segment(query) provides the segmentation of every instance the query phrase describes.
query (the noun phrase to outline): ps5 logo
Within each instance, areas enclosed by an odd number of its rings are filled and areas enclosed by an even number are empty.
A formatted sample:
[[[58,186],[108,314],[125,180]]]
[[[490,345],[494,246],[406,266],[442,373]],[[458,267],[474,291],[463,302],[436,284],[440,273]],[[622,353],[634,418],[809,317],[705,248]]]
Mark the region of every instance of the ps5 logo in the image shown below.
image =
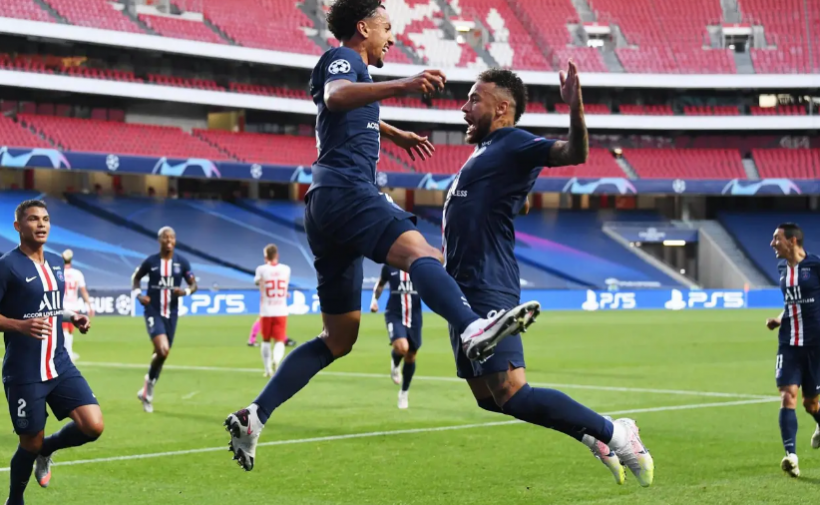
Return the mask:
[[[609,310],[623,309],[627,310],[636,308],[636,304],[635,293],[623,292],[607,292],[597,293],[591,290],[587,290],[587,296],[586,300],[582,305],[582,309],[586,311]]]

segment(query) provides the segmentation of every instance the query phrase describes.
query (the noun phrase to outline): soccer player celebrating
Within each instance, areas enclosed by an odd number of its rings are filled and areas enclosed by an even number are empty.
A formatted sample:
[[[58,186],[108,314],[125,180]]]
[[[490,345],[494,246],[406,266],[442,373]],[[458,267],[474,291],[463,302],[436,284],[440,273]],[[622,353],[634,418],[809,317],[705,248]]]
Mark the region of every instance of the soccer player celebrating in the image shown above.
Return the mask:
[[[820,449],[820,403],[818,395],[820,391],[820,257],[806,252],[803,247],[804,232],[795,223],[785,223],[777,226],[770,244],[779,260],[780,286],[784,299],[784,311],[777,317],[766,320],[766,325],[771,331],[779,327],[779,341],[775,375],[781,398],[779,421],[782,440],[786,455],[781,462],[781,469],[794,478],[800,475],[796,450],[797,418],[795,412],[798,388],[802,387],[803,406],[818,424],[811,439],[811,447]]]
[[[93,307],[91,305],[83,273],[72,266],[73,252],[71,249],[67,249],[61,254],[65,264],[65,288],[64,307],[68,310],[72,311],[76,313],[80,312],[79,294],[81,295],[87,308],[89,318],[94,317]],[[62,327],[64,338],[65,347],[71,359],[76,362],[80,355],[73,352],[73,334],[74,326],[72,323],[64,321]]]
[[[466,140],[477,147],[453,180],[445,200],[443,215],[443,245],[446,269],[458,283],[473,310],[490,318],[498,312],[518,305],[520,294],[519,268],[514,253],[515,240],[514,217],[525,209],[528,195],[542,168],[585,163],[588,153],[588,138],[584,117],[581,88],[575,64],[570,61],[568,71],[560,73],[560,96],[570,107],[570,127],[568,141],[547,140],[515,127],[525,110],[527,102],[526,88],[521,79],[509,70],[490,69],[481,73],[469,93],[467,102],[462,108],[467,125]],[[459,330],[451,327],[451,338],[458,376],[466,380],[479,406],[489,411],[507,414],[523,421],[560,431],[585,444],[612,472],[618,484],[624,483],[624,470],[620,462],[630,468],[642,486],[652,485],[654,471],[653,460],[641,442],[635,421],[628,419],[608,420],[556,390],[530,387],[526,379],[522,342],[519,335],[503,340],[489,360],[478,362],[469,360],[461,344]]]
[[[288,313],[287,300],[291,270],[289,266],[279,263],[279,256],[277,247],[272,243],[264,248],[264,255],[266,263],[257,267],[254,280],[260,290],[260,323],[263,340],[261,350],[265,377],[271,377],[284,357],[285,351],[287,320]],[[276,342],[271,353],[271,339]]]
[[[160,252],[145,259],[132,278],[133,294],[144,307],[144,317],[148,333],[152,341],[154,349],[148,373],[145,378],[143,387],[137,392],[137,397],[142,403],[145,412],[153,412],[153,396],[156,383],[173,344],[177,322],[180,297],[191,295],[197,291],[197,283],[189,262],[186,258],[175,252],[176,237],[175,231],[167,226],[160,229],[158,233]],[[148,284],[147,295],[143,295],[140,287],[141,279],[147,275],[149,279]],[[186,289],[181,288],[183,280],[189,285]]]
[[[378,191],[375,181],[382,137],[406,150],[412,158],[430,156],[434,150],[428,139],[396,128],[380,121],[378,101],[411,93],[431,93],[443,89],[446,80],[442,71],[429,70],[405,79],[374,83],[368,72],[368,66],[382,67],[386,55],[394,44],[391,22],[381,0],[337,0],[330,8],[327,18],[329,29],[341,43],[341,47],[328,50],[319,60],[312,73],[311,92],[318,109],[316,128],[319,152],[312,170],[313,181],[306,196],[305,227],[318,279],[318,293],[324,325],[322,334],[291,352],[261,394],[251,405],[228,416],[224,424],[232,435],[230,446],[238,463],[246,470],[252,470],[259,434],[274,410],[304,387],[312,377],[335,360],[349,353],[357,339],[360,322],[364,256],[380,264],[388,264],[408,273],[422,300],[457,330],[468,359],[486,359],[499,342],[533,320],[526,316],[540,307],[535,302],[513,307],[490,318],[481,317],[465,304],[459,287],[443,268],[441,252],[427,243],[414,224],[414,218]]]
[[[60,328],[65,316],[84,333],[91,327],[88,317],[64,309],[65,278],[62,259],[58,255],[44,251],[50,228],[50,219],[45,203],[39,200],[26,200],[16,208],[14,227],[20,238],[20,245],[0,258],[0,328],[4,333],[6,350],[3,365],[3,381],[13,427],[19,438],[19,446],[11,460],[8,505],[24,505],[24,493],[34,466],[35,476],[40,486],[47,487],[51,477],[51,455],[58,450],[82,445],[100,438],[104,427],[101,409],[88,384],[69,357]],[[72,420],[51,436],[43,437],[47,416],[46,403],[59,421],[68,417]]]
[[[371,303],[371,312],[378,312],[378,300],[387,284],[390,284],[390,295],[385,313],[385,320],[392,348],[391,357],[391,378],[395,384],[402,384],[398,396],[398,409],[405,409],[409,407],[408,392],[415,370],[416,355],[422,344],[422,309],[420,297],[413,287],[409,274],[384,264],[380,278],[374,287],[374,291]],[[403,359],[404,363],[400,370],[399,365]]]

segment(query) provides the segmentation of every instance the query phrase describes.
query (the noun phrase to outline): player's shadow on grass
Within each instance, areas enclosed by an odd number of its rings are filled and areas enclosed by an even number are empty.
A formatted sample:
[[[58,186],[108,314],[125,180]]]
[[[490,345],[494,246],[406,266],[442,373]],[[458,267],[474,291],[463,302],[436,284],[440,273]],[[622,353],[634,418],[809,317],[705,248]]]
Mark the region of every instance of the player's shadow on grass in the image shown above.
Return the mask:
[[[809,485],[820,486],[820,478],[812,477],[802,477],[802,476],[794,480],[797,482],[805,485]]]

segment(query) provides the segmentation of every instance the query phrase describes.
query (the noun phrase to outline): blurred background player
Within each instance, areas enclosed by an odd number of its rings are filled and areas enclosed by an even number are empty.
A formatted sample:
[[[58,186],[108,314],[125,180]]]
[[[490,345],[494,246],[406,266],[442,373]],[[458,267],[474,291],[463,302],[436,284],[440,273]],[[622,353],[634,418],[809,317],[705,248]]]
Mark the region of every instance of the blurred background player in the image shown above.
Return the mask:
[[[175,252],[176,237],[175,231],[167,226],[160,229],[158,233],[160,252],[148,257],[137,270],[132,279],[133,294],[144,307],[144,316],[147,330],[154,347],[151,363],[142,388],[138,391],[137,396],[142,403],[145,412],[153,412],[153,400],[154,388],[173,344],[178,316],[179,299],[197,292],[197,283],[188,260]],[[145,275],[149,277],[147,295],[141,295],[140,281]],[[183,278],[189,287],[182,289]]]
[[[78,295],[81,295],[87,309],[89,318],[94,318],[94,312],[91,304],[86,286],[85,278],[82,272],[72,266],[73,252],[70,248],[62,252],[62,257],[65,263],[65,286],[64,307],[67,309],[77,313],[81,312],[81,307]],[[79,355],[73,351],[73,334],[74,326],[72,323],[64,321],[62,327],[66,350],[74,363],[79,359]]]
[[[249,335],[247,344],[250,348],[256,346],[257,335],[261,332],[261,318],[257,318],[252,325]],[[296,341],[288,337],[286,337],[285,345],[288,347],[292,347],[296,345]]]
[[[779,342],[776,363],[776,383],[780,392],[781,404],[779,419],[782,440],[786,455],[781,462],[781,469],[794,478],[800,475],[796,450],[796,439],[798,424],[795,410],[797,401],[797,390],[802,387],[803,407],[816,420],[817,426],[811,439],[811,447],[820,449],[820,402],[818,396],[820,389],[820,257],[806,252],[803,247],[804,234],[800,227],[793,223],[783,223],[775,231],[770,244],[779,260],[780,288],[784,298],[784,309],[780,316],[767,320],[766,325],[771,330],[779,327]]]
[[[271,377],[283,359],[285,352],[285,348],[288,310],[287,301],[291,270],[289,266],[279,263],[278,248],[273,244],[269,244],[264,249],[265,264],[257,267],[254,280],[260,291],[260,323],[263,340],[261,350],[265,377]],[[270,341],[275,340],[272,353]]]
[[[385,286],[389,283],[390,287],[390,295],[385,312],[385,320],[392,348],[391,357],[391,378],[395,384],[402,384],[398,396],[398,409],[405,409],[409,407],[408,392],[415,370],[416,355],[422,344],[422,305],[420,297],[413,287],[409,274],[396,268],[384,265],[381,271],[381,275],[375,286],[371,304],[371,312],[378,312],[378,300],[382,293]],[[401,360],[405,360],[403,367],[399,368]]]
[[[19,204],[15,212],[14,228],[19,233],[20,245],[0,259],[0,331],[4,331],[5,351],[2,374],[12,425],[19,438],[19,444],[10,464],[10,487],[7,505],[24,505],[23,496],[33,469],[40,487],[47,487],[51,477],[51,455],[57,450],[84,445],[99,438],[104,429],[101,409],[87,382],[68,356],[60,330],[62,321],[65,316],[85,334],[89,328],[89,318],[64,309],[65,278],[62,259],[55,254],[43,251],[50,229],[50,217],[45,203],[39,200],[28,200]],[[49,437],[44,437],[47,416],[46,403],[59,421],[68,417],[72,420]]]

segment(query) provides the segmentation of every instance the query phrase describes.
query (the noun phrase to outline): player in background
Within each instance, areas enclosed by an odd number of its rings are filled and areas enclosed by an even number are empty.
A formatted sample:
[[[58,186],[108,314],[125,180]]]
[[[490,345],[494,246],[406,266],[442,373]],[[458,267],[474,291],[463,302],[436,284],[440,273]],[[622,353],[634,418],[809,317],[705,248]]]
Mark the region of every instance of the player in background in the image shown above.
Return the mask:
[[[272,377],[285,355],[286,334],[288,310],[287,301],[291,270],[289,266],[279,263],[278,248],[273,244],[269,244],[264,249],[265,264],[257,267],[254,280],[260,291],[260,318],[263,341],[261,345],[261,352],[265,377]],[[271,339],[275,342],[271,353]]]
[[[570,107],[570,127],[568,141],[548,140],[515,127],[525,110],[527,102],[526,86],[516,74],[508,70],[492,69],[482,72],[470,91],[467,102],[462,108],[467,125],[466,140],[477,147],[455,177],[446,196],[443,213],[443,245],[446,269],[458,283],[472,309],[491,318],[496,312],[518,306],[521,294],[519,269],[514,252],[515,240],[514,217],[526,210],[527,198],[542,168],[582,164],[588,157],[588,137],[584,115],[581,88],[575,64],[570,60],[568,72],[560,72],[560,96]],[[451,327],[450,334],[458,376],[466,380],[480,408],[562,432],[583,443],[609,468],[620,485],[626,476],[621,462],[629,468],[643,487],[651,485],[654,473],[653,460],[641,442],[636,424],[631,418],[611,421],[556,390],[532,387],[527,383],[521,335],[515,335],[500,342],[492,356],[481,362],[471,361],[461,345],[459,329]]]
[[[409,275],[405,272],[384,264],[381,275],[375,286],[371,303],[371,312],[378,312],[379,307],[378,300],[387,284],[390,284],[390,294],[385,314],[385,321],[392,348],[391,357],[391,378],[395,384],[402,384],[398,396],[398,409],[405,409],[409,408],[408,392],[416,367],[416,355],[422,344],[422,305],[419,295],[414,289]],[[398,368],[403,359],[403,367]]]
[[[88,384],[71,360],[64,346],[64,338],[60,329],[65,317],[86,334],[90,326],[88,317],[64,309],[65,278],[62,258],[44,250],[50,229],[50,218],[45,203],[39,200],[28,200],[19,204],[15,212],[14,228],[19,233],[20,245],[0,258],[0,331],[4,331],[5,349],[2,374],[12,425],[19,438],[19,445],[11,460],[8,505],[24,505],[24,493],[34,467],[36,480],[42,488],[49,486],[53,453],[61,449],[80,446],[98,439],[104,430],[102,412]],[[47,415],[46,404],[59,421],[68,417],[72,420],[54,434],[44,437]]]
[[[65,308],[76,313],[81,312],[81,309],[78,295],[81,295],[86,306],[89,318],[94,318],[94,312],[89,297],[84,276],[82,272],[72,266],[73,252],[71,249],[67,249],[62,253],[62,257],[65,263],[65,284],[66,288],[65,292],[64,303]],[[72,323],[64,321],[62,327],[64,337],[65,347],[71,359],[75,362],[79,359],[79,355],[73,351],[73,334],[74,326]]]
[[[306,195],[305,228],[314,259],[324,328],[319,337],[294,349],[254,403],[227,416],[224,424],[232,436],[230,444],[235,460],[246,470],[252,470],[259,434],[274,410],[304,387],[317,373],[351,351],[358,337],[362,309],[363,258],[367,257],[379,264],[387,264],[409,273],[413,285],[426,305],[457,329],[466,353],[470,358],[480,360],[490,355],[498,342],[523,328],[528,313],[539,308],[534,301],[488,317],[479,316],[465,304],[459,287],[443,268],[441,252],[427,243],[415,226],[413,216],[397,206],[376,187],[376,169],[382,140],[388,140],[407,151],[412,158],[432,156],[433,147],[427,138],[394,127],[380,120],[379,101],[412,93],[430,94],[443,89],[446,79],[442,72],[430,69],[410,78],[374,83],[368,71],[369,66],[382,67],[386,56],[395,43],[390,18],[381,0],[338,0],[330,7],[327,17],[328,27],[342,45],[323,53],[311,75],[311,93],[317,108],[316,132],[319,149],[318,158],[312,167],[312,183]]]
[[[257,318],[252,325],[249,334],[247,346],[251,347],[255,347],[257,337],[261,330],[261,318]],[[288,347],[292,347],[296,345],[296,341],[295,341],[288,337],[286,337],[285,345]]]
[[[820,448],[820,401],[818,397],[820,390],[820,257],[805,251],[803,247],[804,234],[800,227],[793,223],[785,223],[777,226],[770,244],[779,260],[780,288],[784,298],[784,309],[778,317],[766,320],[766,325],[770,330],[779,329],[775,376],[781,399],[779,422],[782,440],[786,455],[781,462],[781,469],[794,478],[800,475],[796,450],[796,438],[798,426],[796,411],[798,389],[802,387],[803,406],[818,424],[811,439],[811,446],[815,449]]]
[[[137,392],[137,397],[142,403],[145,412],[153,412],[153,401],[154,389],[173,343],[177,324],[179,301],[181,297],[191,295],[197,291],[197,283],[189,262],[186,258],[175,252],[176,236],[175,231],[167,226],[160,229],[158,233],[160,252],[145,259],[132,277],[132,295],[144,306],[144,317],[148,334],[152,341],[154,350],[148,373],[145,378],[143,387]],[[142,278],[148,276],[147,295],[143,295],[140,285]],[[183,279],[188,284],[188,288],[182,289]]]

